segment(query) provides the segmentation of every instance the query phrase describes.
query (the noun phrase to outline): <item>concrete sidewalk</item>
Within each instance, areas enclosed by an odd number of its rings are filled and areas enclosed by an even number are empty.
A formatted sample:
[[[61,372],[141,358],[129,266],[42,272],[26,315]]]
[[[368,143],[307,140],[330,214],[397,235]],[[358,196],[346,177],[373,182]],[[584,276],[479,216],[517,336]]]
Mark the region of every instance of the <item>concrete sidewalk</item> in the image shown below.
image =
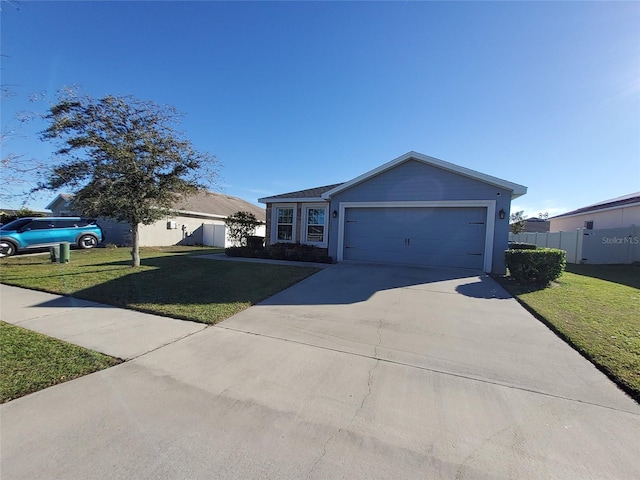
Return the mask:
[[[123,309],[79,299],[0,284],[0,320],[32,330],[112,356],[127,360],[134,358],[202,330],[206,328],[206,325]]]

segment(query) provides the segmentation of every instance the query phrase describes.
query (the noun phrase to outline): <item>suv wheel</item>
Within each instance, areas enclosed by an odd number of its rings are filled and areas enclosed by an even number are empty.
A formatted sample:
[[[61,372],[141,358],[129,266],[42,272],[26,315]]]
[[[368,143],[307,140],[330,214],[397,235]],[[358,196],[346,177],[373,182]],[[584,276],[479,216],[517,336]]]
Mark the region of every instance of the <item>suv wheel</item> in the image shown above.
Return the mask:
[[[15,254],[17,250],[17,248],[12,242],[4,240],[0,242],[0,256],[11,256]]]
[[[96,247],[98,243],[97,238],[92,235],[84,235],[79,238],[78,243],[78,247],[82,249],[88,249]]]

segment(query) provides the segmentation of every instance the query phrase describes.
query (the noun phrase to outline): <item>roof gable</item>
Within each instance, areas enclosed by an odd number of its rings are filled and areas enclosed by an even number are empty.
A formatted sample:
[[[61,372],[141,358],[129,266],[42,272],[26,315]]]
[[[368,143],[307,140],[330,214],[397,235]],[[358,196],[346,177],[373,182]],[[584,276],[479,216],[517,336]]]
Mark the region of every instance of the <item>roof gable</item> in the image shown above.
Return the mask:
[[[61,193],[56,196],[45,208],[47,210],[53,210],[58,203],[62,203],[62,206],[66,206],[70,204],[73,199],[73,195],[64,193]]]
[[[524,195],[527,191],[527,187],[485,174],[412,151],[397,158],[349,181],[338,185],[334,188],[323,193],[322,198],[326,200],[331,198],[332,196],[402,164],[411,160],[420,162],[476,180],[508,190],[512,191],[511,199]]]

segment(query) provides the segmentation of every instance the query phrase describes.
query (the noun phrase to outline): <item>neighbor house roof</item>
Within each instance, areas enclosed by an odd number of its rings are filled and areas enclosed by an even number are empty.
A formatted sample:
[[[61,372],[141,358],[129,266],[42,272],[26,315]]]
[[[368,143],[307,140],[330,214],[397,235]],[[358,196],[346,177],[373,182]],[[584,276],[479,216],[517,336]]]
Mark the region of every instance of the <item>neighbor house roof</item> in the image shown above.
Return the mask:
[[[250,203],[240,198],[224,194],[205,191],[201,191],[193,195],[188,196],[174,205],[175,209],[184,214],[224,218],[240,211],[250,212],[255,215],[259,221],[265,222],[266,218],[265,210],[259,206]],[[50,209],[61,198],[68,202],[73,199],[73,195],[65,194],[60,194],[45,208]]]
[[[225,217],[241,211],[249,212],[255,215],[259,221],[265,222],[266,218],[265,210],[240,198],[220,193],[208,192],[204,191],[190,196],[183,201],[176,204],[175,208],[181,212],[195,214],[204,214]]]
[[[636,192],[630,194],[599,202],[595,204],[580,208],[554,217],[552,218],[554,219],[577,215],[602,210],[616,208],[620,208],[626,206],[636,205],[636,204],[640,205],[640,192]]]
[[[546,219],[535,217],[525,219],[525,225],[524,232],[532,232],[547,233],[550,229],[550,222]]]
[[[270,203],[292,201],[327,201],[334,195],[408,161],[413,160],[461,175],[508,190],[512,192],[511,199],[516,198],[527,193],[527,187],[447,162],[412,151],[401,156],[347,182],[274,196],[258,199],[262,203]]]
[[[3,214],[9,216],[15,216],[20,214],[25,211],[22,209],[16,209],[0,208],[0,214]],[[36,211],[28,209],[33,215],[40,216],[50,216],[51,212],[40,211]]]

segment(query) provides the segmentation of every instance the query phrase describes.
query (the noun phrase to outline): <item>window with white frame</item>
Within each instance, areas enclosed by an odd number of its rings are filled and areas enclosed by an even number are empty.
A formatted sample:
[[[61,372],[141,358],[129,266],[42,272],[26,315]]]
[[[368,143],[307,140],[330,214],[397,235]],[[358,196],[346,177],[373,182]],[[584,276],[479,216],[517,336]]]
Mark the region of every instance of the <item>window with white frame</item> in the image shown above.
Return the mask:
[[[327,208],[326,206],[307,206],[304,210],[304,239],[305,243],[311,244],[326,245],[326,230]]]
[[[294,233],[294,207],[276,207],[276,241],[281,242],[292,242]]]

